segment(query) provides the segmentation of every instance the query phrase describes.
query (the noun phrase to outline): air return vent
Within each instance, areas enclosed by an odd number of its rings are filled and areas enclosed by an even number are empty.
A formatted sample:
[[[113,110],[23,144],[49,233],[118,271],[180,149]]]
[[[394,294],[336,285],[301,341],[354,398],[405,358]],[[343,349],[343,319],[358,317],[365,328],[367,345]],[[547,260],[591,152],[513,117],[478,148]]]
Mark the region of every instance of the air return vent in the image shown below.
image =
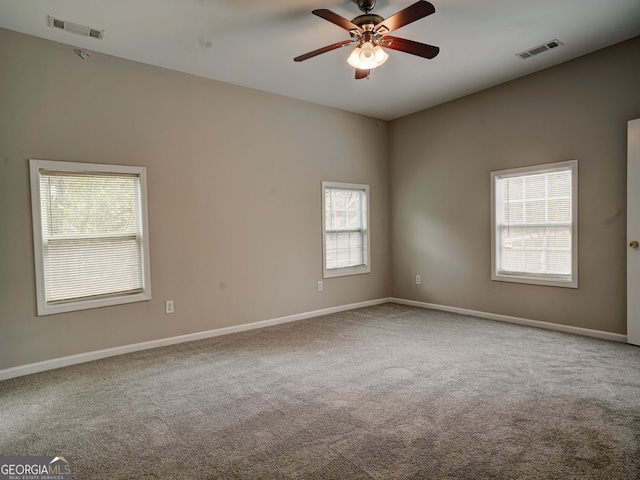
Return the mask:
[[[98,39],[102,39],[104,36],[104,30],[100,30],[96,29],[86,26],[64,20],[48,16],[48,26],[56,28],[80,35],[92,37]]]
[[[517,54],[521,59],[526,59],[546,51],[557,47],[563,45],[559,40],[556,39],[535,47]]]

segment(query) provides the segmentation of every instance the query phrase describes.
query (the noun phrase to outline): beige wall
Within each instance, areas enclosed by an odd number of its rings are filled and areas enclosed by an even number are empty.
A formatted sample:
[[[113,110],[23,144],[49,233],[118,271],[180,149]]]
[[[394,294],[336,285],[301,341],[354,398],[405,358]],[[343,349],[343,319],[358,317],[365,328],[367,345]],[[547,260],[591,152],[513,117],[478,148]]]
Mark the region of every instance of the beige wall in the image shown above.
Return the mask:
[[[391,294],[396,297],[624,334],[626,330],[626,121],[640,116],[640,37],[564,64],[392,122],[390,128],[392,247]],[[579,159],[579,289],[525,285],[490,281],[490,171],[559,161]],[[422,286],[415,285],[415,274],[422,274]]]
[[[82,61],[70,47],[0,29],[0,303],[0,369],[68,355],[256,321],[388,296],[389,260],[388,124],[368,118],[282,97],[204,79],[99,54]],[[28,176],[28,158],[147,166],[153,301],[42,317],[35,316],[35,286]],[[325,280],[324,293],[316,289],[322,273],[320,181],[325,180],[370,184],[372,274]],[[164,315],[165,299],[175,299],[176,314]]]
[[[516,316],[625,334],[625,203],[626,121],[640,116],[640,38],[526,77],[387,124],[349,113],[98,54],[83,62],[70,47],[0,29],[0,317],[0,370],[52,358],[267,319],[389,296]],[[148,168],[153,301],[43,317],[35,316],[35,290],[28,175],[28,158],[142,165]],[[490,281],[489,172],[493,170],[579,158],[579,290]],[[366,183],[371,185],[372,274],[325,280],[325,292],[315,291],[321,275],[320,181],[324,180]],[[176,314],[164,315],[165,299],[175,299]],[[423,285],[415,286],[415,274],[422,274]]]

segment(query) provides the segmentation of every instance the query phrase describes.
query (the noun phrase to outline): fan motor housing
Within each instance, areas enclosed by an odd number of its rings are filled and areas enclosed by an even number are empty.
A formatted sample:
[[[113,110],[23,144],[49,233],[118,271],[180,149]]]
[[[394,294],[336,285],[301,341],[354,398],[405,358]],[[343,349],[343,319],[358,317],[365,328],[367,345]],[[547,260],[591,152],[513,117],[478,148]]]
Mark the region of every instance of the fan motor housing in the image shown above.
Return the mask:
[[[365,14],[355,17],[351,22],[359,27],[364,28],[365,25],[376,25],[384,21],[384,17],[376,14]]]

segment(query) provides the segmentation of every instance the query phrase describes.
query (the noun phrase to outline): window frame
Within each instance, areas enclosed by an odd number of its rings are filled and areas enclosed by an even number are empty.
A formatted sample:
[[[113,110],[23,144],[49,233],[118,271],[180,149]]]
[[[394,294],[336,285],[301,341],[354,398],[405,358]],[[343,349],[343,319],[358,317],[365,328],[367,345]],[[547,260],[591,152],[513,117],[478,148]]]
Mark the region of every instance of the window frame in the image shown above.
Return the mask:
[[[370,244],[369,185],[365,184],[346,183],[340,182],[322,181],[322,245],[323,279],[347,276],[371,273],[370,248]],[[363,248],[365,248],[364,260],[365,264],[356,266],[327,269],[327,253],[326,236],[327,234],[325,197],[327,188],[334,189],[362,191],[364,195],[364,207],[365,211],[363,215]]]
[[[571,288],[578,288],[578,159],[496,171],[490,172],[491,208],[491,280],[548,286]],[[499,226],[497,222],[498,194],[496,186],[499,179],[529,175],[549,173],[555,171],[571,171],[571,273],[570,278],[562,278],[563,276],[551,274],[514,274],[501,272],[498,265],[500,258],[500,237]]]
[[[31,207],[33,230],[37,315],[41,316],[110,306],[151,300],[151,285],[148,224],[148,213],[146,167],[129,166],[31,159],[29,160],[31,195]],[[42,212],[40,182],[41,170],[69,173],[96,174],[116,174],[135,175],[139,178],[141,221],[141,249],[142,291],[134,294],[115,295],[101,298],[71,300],[67,302],[47,304],[45,286],[44,249],[44,241],[42,227]]]

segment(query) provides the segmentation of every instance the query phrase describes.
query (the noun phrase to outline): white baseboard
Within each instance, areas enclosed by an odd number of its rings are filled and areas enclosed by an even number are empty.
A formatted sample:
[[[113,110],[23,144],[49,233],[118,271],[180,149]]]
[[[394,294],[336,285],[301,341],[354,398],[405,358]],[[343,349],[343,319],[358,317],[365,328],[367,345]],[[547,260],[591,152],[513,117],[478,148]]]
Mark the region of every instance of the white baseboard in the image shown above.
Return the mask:
[[[206,331],[122,346],[68,356],[0,370],[0,381],[30,374],[110,357],[133,352],[224,335],[296,321],[349,310],[391,302],[389,298],[373,300],[338,306],[256,322]]]
[[[382,298],[378,299],[333,307],[245,324],[150,341],[73,355],[0,370],[0,381],[30,374],[133,352],[224,335],[286,323],[354,309],[382,304],[390,302],[399,304],[444,311],[493,320],[533,327],[576,334],[619,342],[627,342],[627,336],[619,334],[510,316],[490,313],[467,309],[396,298]]]
[[[582,335],[602,339],[626,343],[628,339],[626,335],[559,324],[522,318],[461,308],[395,298],[390,298],[389,301],[393,303],[450,312],[487,319],[500,321],[515,324],[557,331]]]

